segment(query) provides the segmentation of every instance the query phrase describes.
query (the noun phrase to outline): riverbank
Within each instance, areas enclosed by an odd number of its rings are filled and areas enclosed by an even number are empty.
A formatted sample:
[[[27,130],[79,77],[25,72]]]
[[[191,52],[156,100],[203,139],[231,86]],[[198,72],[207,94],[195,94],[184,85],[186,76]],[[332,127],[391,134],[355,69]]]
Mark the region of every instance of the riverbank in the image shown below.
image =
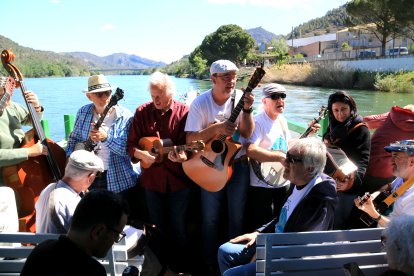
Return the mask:
[[[306,86],[342,89],[356,89],[373,90],[396,93],[414,93],[414,71],[408,72],[384,72],[362,71],[343,68],[337,64],[332,62],[321,62],[319,63],[285,64],[281,65],[273,65],[266,68],[266,75],[264,79],[265,83],[275,82],[283,84],[301,85]],[[243,77],[251,75],[255,69],[251,67],[241,68],[239,75]]]

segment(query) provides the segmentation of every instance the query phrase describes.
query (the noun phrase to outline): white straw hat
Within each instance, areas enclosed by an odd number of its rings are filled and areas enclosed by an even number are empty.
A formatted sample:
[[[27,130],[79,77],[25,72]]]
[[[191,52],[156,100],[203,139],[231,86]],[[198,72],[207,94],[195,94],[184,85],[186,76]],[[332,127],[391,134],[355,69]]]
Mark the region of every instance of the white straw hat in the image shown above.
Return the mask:
[[[88,88],[87,90],[83,90],[83,92],[88,93],[94,93],[112,90],[116,88],[116,87],[110,85],[108,81],[104,75],[100,74],[98,75],[92,75],[88,80]]]

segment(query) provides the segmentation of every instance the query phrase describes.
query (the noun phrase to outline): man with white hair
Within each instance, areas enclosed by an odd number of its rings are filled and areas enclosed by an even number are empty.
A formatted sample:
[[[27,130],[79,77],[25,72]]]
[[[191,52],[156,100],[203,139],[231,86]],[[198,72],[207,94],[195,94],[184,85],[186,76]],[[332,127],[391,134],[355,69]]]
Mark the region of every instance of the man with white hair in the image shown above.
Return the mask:
[[[152,101],[142,104],[136,109],[130,129],[127,141],[129,155],[134,163],[140,161],[142,169],[140,183],[145,192],[146,201],[150,222],[158,227],[161,233],[160,239],[152,238],[152,249],[165,268],[169,266],[173,271],[181,271],[186,270],[186,254],[188,254],[188,239],[186,231],[186,216],[191,193],[189,181],[182,168],[182,162],[188,159],[185,151],[170,151],[167,156],[158,156],[162,153],[153,152],[150,147],[146,147],[140,144],[141,139],[154,138],[165,141],[169,139],[174,146],[186,144],[186,136],[184,130],[188,109],[186,105],[173,99],[175,92],[175,85],[172,79],[166,74],[156,71],[150,77],[149,90]]]
[[[85,150],[78,150],[71,154],[65,169],[65,174],[62,179],[55,183],[49,184],[41,193],[35,206],[36,210],[36,233],[47,233],[66,234],[69,229],[70,223],[75,209],[85,192],[90,186],[98,174],[104,171],[103,161],[93,153]]]
[[[256,275],[256,262],[251,262],[256,252],[255,243],[258,233],[278,233],[329,230],[333,228],[334,218],[334,212],[337,202],[336,184],[334,180],[323,173],[326,161],[326,147],[320,139],[312,138],[305,138],[296,140],[286,154],[284,162],[284,172],[283,177],[291,182],[294,187],[285,202],[279,214],[273,220],[259,228],[252,233],[242,235],[231,240],[220,247],[218,252],[218,256],[220,271],[224,276],[233,275]]]
[[[229,122],[232,111],[244,93],[240,90],[236,90],[237,74],[238,68],[234,63],[228,60],[217,60],[210,65],[210,79],[212,83],[212,88],[194,99],[191,105],[185,129],[187,133],[187,142],[198,140],[208,142],[219,136],[232,136],[234,141],[240,142],[240,137],[249,138],[254,128],[254,122],[252,113],[254,97],[250,92],[245,93],[242,112],[237,117],[234,123]],[[227,198],[228,214],[228,237],[232,238],[242,233],[244,220],[244,210],[249,182],[248,161],[243,147],[234,157],[233,172],[232,176],[223,189],[217,192],[211,192],[201,188],[202,218],[202,234],[204,262],[207,266],[207,275],[214,275],[217,271],[217,250],[220,244],[219,237],[219,232],[223,230],[220,222],[221,210]],[[204,177],[209,178],[206,174]]]

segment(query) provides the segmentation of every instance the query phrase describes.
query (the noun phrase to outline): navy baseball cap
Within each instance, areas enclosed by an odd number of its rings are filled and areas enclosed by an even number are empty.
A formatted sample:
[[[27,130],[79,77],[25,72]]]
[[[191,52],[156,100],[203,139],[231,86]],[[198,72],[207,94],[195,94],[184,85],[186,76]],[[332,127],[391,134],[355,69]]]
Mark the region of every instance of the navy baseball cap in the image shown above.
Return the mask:
[[[388,152],[407,152],[409,155],[413,155],[414,157],[414,140],[400,140],[402,141],[397,141],[393,143],[392,142],[389,146],[385,146],[384,149]]]

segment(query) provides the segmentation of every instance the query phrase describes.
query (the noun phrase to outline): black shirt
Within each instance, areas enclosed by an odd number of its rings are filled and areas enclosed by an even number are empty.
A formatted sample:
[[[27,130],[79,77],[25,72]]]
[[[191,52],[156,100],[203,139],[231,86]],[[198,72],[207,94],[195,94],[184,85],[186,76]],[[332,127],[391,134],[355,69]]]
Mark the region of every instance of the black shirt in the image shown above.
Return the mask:
[[[104,267],[95,259],[84,252],[75,244],[65,236],[61,235],[58,240],[48,240],[41,243],[33,249],[32,253],[28,257],[20,275],[25,276],[29,275],[56,276],[71,276],[76,275],[95,276],[105,276],[107,275]]]

